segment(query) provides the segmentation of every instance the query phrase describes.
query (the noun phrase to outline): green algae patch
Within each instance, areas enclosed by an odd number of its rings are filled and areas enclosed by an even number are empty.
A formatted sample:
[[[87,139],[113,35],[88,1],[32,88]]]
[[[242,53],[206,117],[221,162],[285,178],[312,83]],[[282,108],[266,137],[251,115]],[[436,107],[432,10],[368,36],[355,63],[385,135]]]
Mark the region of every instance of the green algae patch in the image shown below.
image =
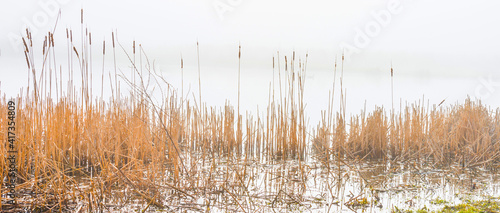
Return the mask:
[[[395,208],[391,211],[394,213],[451,213],[500,213],[500,202],[495,200],[483,200],[479,201],[468,201],[465,203],[460,204],[451,206],[449,205],[444,206],[442,209],[435,211],[430,211],[426,206],[421,209],[415,210],[404,210]],[[430,202],[433,204],[438,205],[448,203],[446,200],[437,199]]]
[[[437,198],[433,200],[432,199],[431,204],[435,205],[448,204],[449,202],[445,200],[438,198]]]
[[[440,209],[439,213],[452,213],[450,212],[456,213],[454,212],[463,213],[477,213],[481,212],[482,213],[487,213],[500,212],[500,201],[484,200],[483,201],[479,201],[469,202],[466,203],[453,206],[445,206],[441,211]]]

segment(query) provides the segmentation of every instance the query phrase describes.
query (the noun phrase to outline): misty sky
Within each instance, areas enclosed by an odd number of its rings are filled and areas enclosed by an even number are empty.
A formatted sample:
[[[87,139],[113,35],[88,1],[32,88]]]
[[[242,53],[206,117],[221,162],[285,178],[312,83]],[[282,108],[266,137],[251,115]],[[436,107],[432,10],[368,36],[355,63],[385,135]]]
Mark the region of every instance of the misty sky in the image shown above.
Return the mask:
[[[367,99],[378,104],[387,104],[386,98],[374,99],[373,89],[386,84],[386,77],[392,62],[401,86],[409,85],[405,81],[411,81],[416,88],[408,88],[397,94],[397,98],[419,99],[425,93],[434,102],[451,96],[458,100],[468,95],[473,96],[478,95],[488,103],[498,105],[500,98],[500,19],[499,1],[405,0],[355,0],[309,1],[219,0],[117,1],[39,0],[17,1],[9,0],[3,2],[0,12],[0,90],[12,95],[27,83],[26,65],[21,47],[13,38],[23,33],[26,24],[39,33],[34,35],[41,50],[42,34],[53,28],[57,16],[54,9],[60,7],[62,11],[56,31],[56,40],[65,42],[65,28],[72,28],[78,36],[80,32],[80,9],[85,8],[85,25],[91,30],[93,39],[97,41],[96,52],[100,51],[103,38],[109,43],[113,29],[117,31],[120,42],[130,48],[133,40],[141,43],[150,58],[155,59],[162,71],[168,73],[178,69],[180,54],[184,56],[188,71],[196,66],[196,41],[200,41],[202,65],[206,81],[217,79],[230,81],[237,66],[237,53],[238,43],[242,44],[243,54],[242,71],[272,69],[272,58],[279,50],[281,55],[290,55],[294,49],[302,59],[308,52],[308,78],[313,85],[315,80],[321,81],[333,67],[334,59],[345,51],[348,56],[345,65],[347,75],[352,75],[350,87],[356,97],[366,95],[359,100]],[[60,51],[62,64],[66,59],[64,44]],[[328,91],[328,86],[312,85],[316,89]],[[207,87],[218,85],[207,83]],[[372,79],[375,83],[370,86]]]

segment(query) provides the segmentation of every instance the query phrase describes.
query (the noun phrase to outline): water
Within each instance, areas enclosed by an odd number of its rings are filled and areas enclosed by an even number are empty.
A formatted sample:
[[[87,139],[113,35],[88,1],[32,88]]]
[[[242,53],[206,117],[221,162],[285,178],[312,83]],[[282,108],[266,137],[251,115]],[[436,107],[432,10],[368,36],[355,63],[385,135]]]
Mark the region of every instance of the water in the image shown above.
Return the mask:
[[[197,198],[165,201],[165,205],[177,206],[173,211],[183,210],[221,212],[231,211],[240,212],[303,212],[389,212],[396,209],[410,209],[415,210],[425,208],[435,210],[442,208],[446,205],[454,205],[462,203],[468,200],[482,200],[500,196],[498,174],[479,169],[462,168],[456,165],[446,168],[436,168],[429,162],[415,162],[395,163],[347,161],[347,164],[338,164],[334,160],[329,164],[314,160],[309,162],[285,161],[262,163],[255,161],[228,162],[224,160],[214,165],[209,163],[204,166],[200,164],[197,168],[202,176],[198,177],[203,183],[187,191]]]

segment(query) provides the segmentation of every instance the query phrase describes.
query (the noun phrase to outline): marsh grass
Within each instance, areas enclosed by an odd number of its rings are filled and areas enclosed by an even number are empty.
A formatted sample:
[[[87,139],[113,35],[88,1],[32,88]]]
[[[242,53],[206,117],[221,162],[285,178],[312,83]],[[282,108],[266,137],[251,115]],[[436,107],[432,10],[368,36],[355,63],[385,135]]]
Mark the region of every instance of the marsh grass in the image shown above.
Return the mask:
[[[296,58],[295,52],[282,58],[279,54],[273,60],[273,77],[269,92],[269,103],[262,116],[247,114],[244,121],[239,109],[240,96],[239,83],[240,64],[238,68],[238,105],[236,110],[227,102],[222,108],[208,107],[202,102],[199,47],[197,42],[199,89],[199,100],[186,98],[182,79],[181,96],[150,63],[141,45],[132,44],[132,56],[128,55],[127,48],[122,46],[113,31],[112,38],[114,73],[108,72],[112,95],[109,100],[104,100],[101,86],[101,96],[95,99],[92,86],[92,34],[83,28],[83,13],[82,9],[82,43],[80,49],[74,45],[72,29],[67,29],[68,68],[64,73],[56,60],[53,33],[48,33],[43,46],[43,66],[35,66],[33,40],[29,31],[23,39],[29,76],[29,86],[15,100],[18,107],[16,121],[18,156],[18,209],[49,211],[108,211],[137,203],[142,211],[152,208],[178,210],[209,211],[212,207],[220,210],[250,212],[263,210],[264,206],[296,210],[314,199],[303,195],[310,190],[312,179],[316,183],[317,176],[312,177],[312,163],[319,163],[324,170],[326,188],[330,198],[342,196],[341,186],[346,183],[345,167],[356,171],[363,180],[363,187],[370,184],[357,167],[367,161],[404,162],[432,162],[437,165],[448,166],[458,162],[463,169],[475,167],[497,168],[500,158],[500,113],[487,108],[478,101],[466,100],[451,106],[425,106],[424,101],[402,107],[397,113],[392,106],[389,116],[383,107],[348,118],[346,114],[347,91],[343,84],[344,56],[341,65],[339,110],[335,111],[335,89],[337,61],[333,73],[333,87],[328,98],[329,108],[321,113],[322,119],[312,131],[308,129],[304,99],[305,79],[307,71],[307,53],[304,59]],[[115,49],[118,45],[125,52],[131,65],[131,76],[117,72]],[[5,141],[7,99],[3,97],[0,101],[0,140]],[[101,84],[105,82],[105,64],[106,44],[103,40]],[[6,176],[7,161],[0,157],[2,181]],[[130,96],[121,96],[121,84],[130,87]],[[75,85],[75,65],[80,72],[81,85]],[[275,71],[277,71],[279,94],[275,96]],[[66,90],[63,89],[63,73],[67,74]],[[6,146],[0,146],[0,154],[6,155]],[[3,209],[7,211],[6,198],[2,196]],[[181,55],[180,68],[183,76],[184,63]],[[154,97],[150,92],[156,90],[161,98]],[[241,45],[237,59],[241,63]],[[391,67],[391,85],[394,71]],[[136,65],[136,53],[140,63]],[[3,185],[2,194],[7,193]],[[256,190],[252,186],[263,187]]]

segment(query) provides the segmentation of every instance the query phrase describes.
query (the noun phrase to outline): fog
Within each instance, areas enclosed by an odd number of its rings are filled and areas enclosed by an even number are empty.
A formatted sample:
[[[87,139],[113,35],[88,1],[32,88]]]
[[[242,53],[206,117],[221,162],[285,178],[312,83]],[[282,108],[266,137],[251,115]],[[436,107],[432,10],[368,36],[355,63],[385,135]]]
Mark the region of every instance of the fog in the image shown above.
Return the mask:
[[[378,106],[391,107],[390,67],[394,68],[394,97],[395,105],[411,103],[424,99],[427,104],[437,104],[446,99],[445,104],[461,103],[468,96],[496,108],[500,105],[500,31],[498,27],[500,2],[490,1],[470,1],[390,0],[312,1],[215,0],[203,1],[198,0],[142,1],[122,1],[32,0],[28,1],[6,1],[0,10],[0,91],[8,97],[15,96],[22,88],[27,86],[28,73],[20,37],[25,34],[25,28],[29,27],[33,34],[35,49],[40,52],[45,33],[53,29],[56,23],[56,55],[64,73],[67,59],[66,28],[72,28],[77,44],[81,38],[80,9],[84,9],[85,28],[92,32],[94,69],[97,77],[102,69],[102,39],[110,46],[111,32],[117,31],[119,42],[130,52],[134,40],[143,47],[149,59],[154,60],[158,71],[164,74],[177,89],[181,86],[180,59],[182,54],[185,65],[185,92],[190,91],[189,97],[198,96],[196,41],[199,41],[203,101],[209,105],[222,106],[226,100],[236,103],[238,52],[238,44],[242,45],[241,76],[241,93],[243,109],[255,112],[258,105],[260,112],[268,103],[269,85],[273,79],[272,58],[277,58],[278,50],[282,61],[284,56],[291,57],[293,50],[303,62],[308,54],[307,75],[305,90],[308,113],[312,120],[319,120],[319,110],[326,109],[329,91],[332,87],[334,62],[341,64],[341,55],[345,54],[344,69],[344,85],[347,90],[347,105],[349,114],[358,113],[366,104],[368,109]],[[128,70],[130,65],[122,50],[117,48],[118,65],[124,70]],[[111,70],[112,59],[108,54],[105,60],[105,73]],[[94,86],[96,91],[100,90],[99,80],[95,80]]]

